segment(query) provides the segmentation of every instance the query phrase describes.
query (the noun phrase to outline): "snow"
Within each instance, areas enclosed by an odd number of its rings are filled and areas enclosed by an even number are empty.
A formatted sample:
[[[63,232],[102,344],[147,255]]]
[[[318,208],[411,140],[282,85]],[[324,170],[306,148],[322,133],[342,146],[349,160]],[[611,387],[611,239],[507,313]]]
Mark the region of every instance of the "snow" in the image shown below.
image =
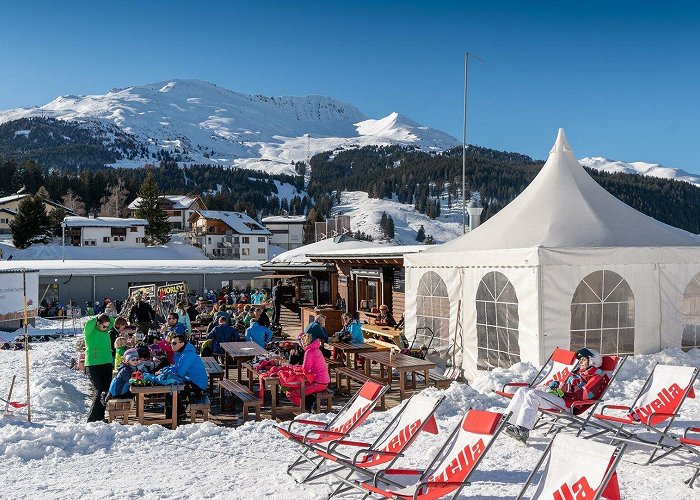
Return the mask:
[[[51,498],[224,498],[229,499],[294,498],[298,500],[326,498],[338,481],[331,476],[300,486],[284,471],[298,454],[298,448],[275,431],[273,421],[249,422],[237,428],[218,427],[211,423],[181,425],[175,432],[157,425],[84,424],[89,398],[89,384],[85,376],[68,368],[68,360],[75,354],[72,339],[31,344],[30,359],[33,423],[26,423],[20,411],[0,419],[0,453],[4,457],[0,485],[5,499],[46,497]],[[453,384],[448,390],[426,389],[422,393],[446,397],[436,414],[440,432],[437,436],[422,434],[396,465],[400,467],[425,467],[469,407],[503,412],[507,401],[489,392],[504,381],[533,374],[536,368],[522,363],[510,369],[499,369],[481,375],[472,386]],[[502,435],[482,463],[471,485],[464,490],[461,498],[472,496],[485,499],[515,497],[549,440],[542,431],[534,431],[526,447]],[[639,465],[644,457],[638,449],[630,447],[617,469],[623,498],[654,499],[662,491],[665,498],[698,498],[698,490],[689,490],[682,482],[692,474],[686,458],[665,459],[648,466]],[[695,366],[700,365],[700,350],[668,349],[658,354],[634,356],[628,360],[610,391],[610,403],[630,403],[655,362]],[[4,351],[0,365],[0,392],[6,391],[13,374],[18,376],[14,401],[25,401],[24,351]],[[373,413],[352,437],[358,440],[370,440],[378,435],[396,413],[396,409]],[[674,427],[675,432],[700,420],[700,403],[697,398],[686,401],[682,416]],[[42,320],[41,329],[47,332],[59,326],[55,323]],[[330,419],[332,414],[313,416],[321,420]]]
[[[628,162],[612,160],[602,157],[586,157],[579,160],[582,165],[586,167],[609,173],[623,173],[650,176],[659,178],[683,181],[693,184],[700,187],[700,175],[691,174],[681,169],[663,166],[659,164],[640,162]]]
[[[130,218],[104,217],[93,217],[71,216],[64,217],[64,224],[68,227],[101,227],[124,228],[129,228],[133,226],[148,226],[148,221],[144,219]]]
[[[14,137],[23,136],[26,138],[28,138],[30,131],[31,130],[18,130],[14,132]]]
[[[397,144],[413,145],[428,150],[441,150],[456,146],[460,143],[448,134],[416,123],[394,112],[381,120],[372,120],[353,106],[324,96],[284,97],[253,96],[230,91],[204,81],[176,80],[112,90],[104,95],[62,96],[43,106],[31,108],[21,108],[0,112],[0,124],[25,117],[44,116],[63,120],[114,124],[148,148],[148,155],[142,159],[120,161],[112,166],[135,167],[151,161],[150,155],[162,148],[175,154],[176,147],[183,155],[183,163],[199,163],[234,166],[259,170],[272,174],[295,174],[293,162],[307,160],[309,155],[341,148]]]

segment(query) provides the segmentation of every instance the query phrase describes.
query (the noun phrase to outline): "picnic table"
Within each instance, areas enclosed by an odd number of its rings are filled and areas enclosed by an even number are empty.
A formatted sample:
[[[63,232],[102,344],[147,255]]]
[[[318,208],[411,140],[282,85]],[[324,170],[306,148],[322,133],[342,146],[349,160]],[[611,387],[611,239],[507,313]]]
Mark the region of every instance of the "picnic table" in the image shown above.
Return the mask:
[[[140,424],[144,425],[149,424],[170,424],[174,431],[177,427],[177,421],[178,393],[185,386],[168,386],[151,386],[147,387],[135,386],[131,386],[130,391],[136,395],[136,416]],[[161,394],[168,394],[172,392],[172,413],[171,418],[161,418],[163,419],[145,421],[144,410],[144,401],[146,395]]]
[[[229,359],[232,359],[236,363],[238,371],[238,381],[241,382],[242,374],[242,363],[254,358],[256,356],[268,356],[269,352],[265,349],[261,347],[256,343],[252,341],[244,341],[242,342],[224,342],[220,344],[221,348],[225,351],[224,372],[226,377],[228,377],[229,369]]]
[[[305,381],[301,380],[301,408],[293,405],[277,406],[278,390],[281,385],[278,377],[274,376],[269,377],[264,377],[262,382],[263,386],[263,392],[270,391],[271,403],[270,410],[272,419],[275,420],[278,412],[283,411],[305,411],[304,405],[305,403]],[[246,369],[249,389],[253,392],[253,384],[255,379],[259,379],[259,374],[251,362],[243,362],[242,367]]]
[[[376,351],[377,347],[370,343],[356,344],[346,343],[348,342],[331,341],[328,345],[338,350],[345,359],[345,364],[347,367],[351,367],[351,355],[355,355],[355,360],[357,360],[356,354],[358,353]]]
[[[384,341],[388,340],[388,341],[396,346],[400,349],[403,348],[401,338],[401,330],[393,327],[364,324],[361,324],[361,328],[366,338],[372,338]]]
[[[371,364],[374,362],[380,365],[380,379],[385,379],[391,390],[392,383],[392,372],[395,368],[399,373],[399,378],[400,400],[404,400],[406,387],[406,373],[412,373],[412,389],[416,389],[416,373],[423,372],[425,386],[428,387],[430,369],[435,367],[435,364],[427,360],[423,360],[399,353],[393,354],[389,351],[359,352],[358,354],[366,359],[365,366],[365,371],[366,375],[371,376]],[[385,371],[388,371],[387,375],[385,378]]]

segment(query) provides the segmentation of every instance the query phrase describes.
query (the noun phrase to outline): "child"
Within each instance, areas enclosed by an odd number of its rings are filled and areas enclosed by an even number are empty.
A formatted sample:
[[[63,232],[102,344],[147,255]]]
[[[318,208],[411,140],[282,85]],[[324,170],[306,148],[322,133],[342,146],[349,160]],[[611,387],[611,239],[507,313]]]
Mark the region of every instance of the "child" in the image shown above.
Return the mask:
[[[127,341],[126,337],[120,336],[114,341],[115,355],[114,370],[118,370],[123,360],[123,356],[127,348]]]
[[[310,412],[313,408],[315,400],[314,393],[324,391],[327,387],[330,381],[330,377],[327,364],[320,350],[320,340],[312,338],[311,334],[305,333],[300,336],[300,342],[305,351],[303,364],[303,368],[307,381],[305,388],[305,392],[306,396],[305,405],[306,410]],[[301,392],[300,388],[293,388],[286,392],[287,397],[292,401],[295,406],[299,406],[301,402]]]
[[[111,382],[109,389],[109,399],[123,399],[132,397],[130,390],[129,380],[131,379],[132,375],[137,369],[139,362],[139,356],[136,349],[129,349],[123,353],[123,360],[119,367],[116,375]]]

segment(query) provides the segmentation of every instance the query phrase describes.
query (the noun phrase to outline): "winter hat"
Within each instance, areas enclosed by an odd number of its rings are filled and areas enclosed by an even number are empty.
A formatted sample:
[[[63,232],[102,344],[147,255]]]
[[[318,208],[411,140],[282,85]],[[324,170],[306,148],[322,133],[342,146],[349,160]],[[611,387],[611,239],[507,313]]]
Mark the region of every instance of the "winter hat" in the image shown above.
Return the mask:
[[[580,348],[576,353],[577,360],[583,357],[588,358],[590,366],[596,367],[600,367],[602,364],[602,356],[599,351],[593,349],[585,348]]]
[[[151,356],[155,357],[164,355],[163,350],[160,345],[153,343],[155,344],[149,345],[149,349]]]
[[[137,361],[139,360],[139,356],[138,352],[135,348],[131,348],[126,351],[123,355],[123,360],[125,363],[134,360],[132,361]]]

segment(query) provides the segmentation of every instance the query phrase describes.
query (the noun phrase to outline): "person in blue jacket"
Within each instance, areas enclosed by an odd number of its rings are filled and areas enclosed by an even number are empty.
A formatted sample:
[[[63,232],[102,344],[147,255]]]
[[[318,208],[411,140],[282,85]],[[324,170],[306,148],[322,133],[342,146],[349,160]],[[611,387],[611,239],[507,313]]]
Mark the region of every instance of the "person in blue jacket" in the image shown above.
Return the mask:
[[[174,353],[174,363],[170,369],[172,373],[187,380],[178,398],[178,415],[185,416],[185,400],[192,402],[199,402],[205,399],[205,392],[208,388],[208,378],[204,363],[197,353],[193,345],[187,341],[187,337],[186,333],[177,333],[172,336],[170,342]],[[166,395],[166,418],[168,418],[172,411],[172,396]]]
[[[132,348],[125,351],[122,357],[122,362],[119,366],[116,376],[113,378],[108,391],[110,399],[124,399],[133,397],[130,391],[130,386],[129,382],[139,363],[139,357],[137,349]]]
[[[320,350],[325,357],[331,356],[331,352],[322,345],[329,342],[329,337],[325,328],[326,318],[324,314],[318,314],[313,321],[310,322],[305,329],[304,332],[310,334],[313,340],[317,339],[321,342]]]
[[[250,327],[246,331],[246,340],[255,342],[263,348],[265,348],[265,345],[271,341],[273,336],[273,332],[269,329],[258,324],[256,317],[251,319]]]
[[[230,326],[225,316],[220,316],[218,319],[218,325],[212,329],[212,331],[207,335],[207,339],[212,339],[212,352],[215,354],[226,354],[220,345],[223,342],[232,342],[240,340],[237,330]]]

